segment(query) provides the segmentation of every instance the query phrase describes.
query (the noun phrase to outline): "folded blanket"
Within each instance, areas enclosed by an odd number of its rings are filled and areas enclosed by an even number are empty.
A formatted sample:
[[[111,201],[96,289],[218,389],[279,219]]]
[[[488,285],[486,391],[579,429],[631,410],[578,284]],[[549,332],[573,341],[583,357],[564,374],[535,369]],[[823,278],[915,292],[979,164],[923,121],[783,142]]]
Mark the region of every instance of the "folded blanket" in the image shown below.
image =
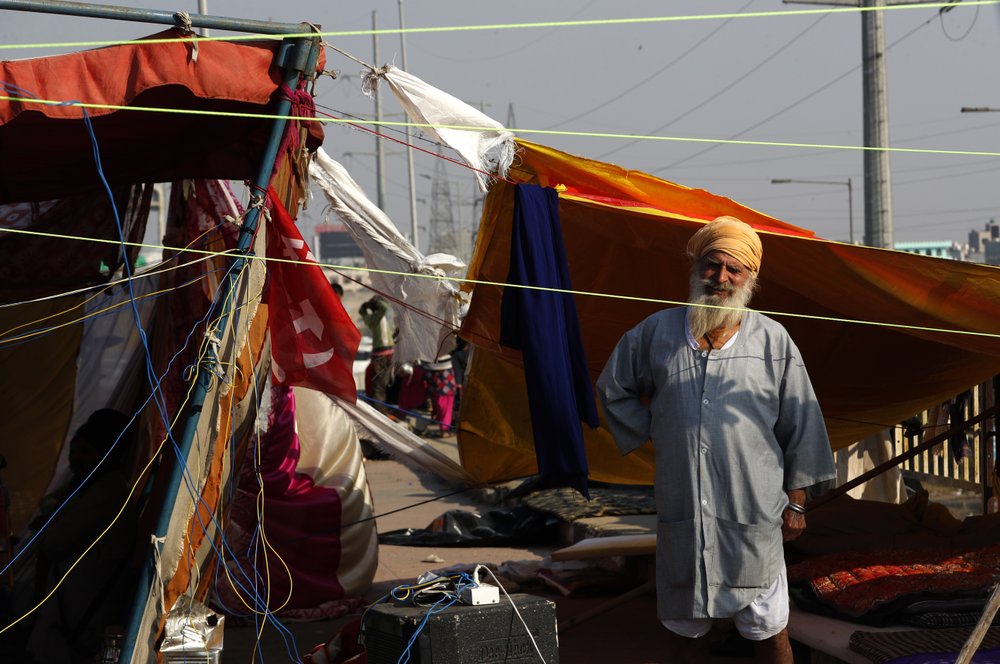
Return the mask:
[[[788,567],[788,580],[793,586],[808,587],[819,601],[845,616],[860,617],[890,603],[902,609],[907,603],[898,601],[911,595],[915,599],[962,596],[983,592],[993,585],[996,571],[1000,565],[1000,544],[964,551],[936,549],[914,550],[878,550],[829,554]]]

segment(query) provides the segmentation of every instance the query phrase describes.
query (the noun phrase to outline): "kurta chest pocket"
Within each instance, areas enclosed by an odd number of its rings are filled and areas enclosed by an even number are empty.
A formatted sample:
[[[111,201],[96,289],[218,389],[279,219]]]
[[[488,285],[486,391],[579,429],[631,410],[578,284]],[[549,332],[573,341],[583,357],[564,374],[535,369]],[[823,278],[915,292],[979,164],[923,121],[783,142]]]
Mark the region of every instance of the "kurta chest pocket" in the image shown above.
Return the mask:
[[[774,555],[781,556],[781,550],[775,551],[774,543],[776,532],[775,526],[768,524],[742,524],[737,522],[717,519],[718,569],[718,578],[712,580],[714,585],[721,585],[735,588],[742,587],[765,587],[771,580],[771,571],[775,565]]]
[[[695,566],[700,558],[695,550],[695,521],[690,519],[676,522],[658,521],[657,541],[656,574],[657,585],[661,587],[690,587],[694,584],[695,574]]]

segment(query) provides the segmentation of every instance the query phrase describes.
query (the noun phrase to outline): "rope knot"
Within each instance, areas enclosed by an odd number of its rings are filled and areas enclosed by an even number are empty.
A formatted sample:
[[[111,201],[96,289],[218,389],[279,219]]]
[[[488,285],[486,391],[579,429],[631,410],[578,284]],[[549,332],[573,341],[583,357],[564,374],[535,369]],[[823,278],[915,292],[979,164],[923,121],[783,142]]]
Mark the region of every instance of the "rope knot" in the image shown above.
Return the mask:
[[[173,13],[173,17],[178,24],[178,29],[184,34],[192,37],[191,46],[191,62],[197,62],[198,58],[198,44],[196,40],[197,36],[193,29],[192,21],[188,12],[182,11]]]
[[[380,67],[370,67],[363,71],[362,85],[361,88],[363,93],[370,98],[373,97],[378,84],[378,80],[385,77],[393,66],[387,64]]]

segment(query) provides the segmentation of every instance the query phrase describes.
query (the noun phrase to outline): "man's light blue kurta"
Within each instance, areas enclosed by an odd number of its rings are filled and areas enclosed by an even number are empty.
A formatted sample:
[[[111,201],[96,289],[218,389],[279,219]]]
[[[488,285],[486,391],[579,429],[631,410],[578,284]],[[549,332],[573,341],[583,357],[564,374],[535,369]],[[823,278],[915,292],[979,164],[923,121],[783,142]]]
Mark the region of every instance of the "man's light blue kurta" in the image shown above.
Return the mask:
[[[798,349],[780,324],[756,312],[745,313],[738,336],[729,348],[709,351],[694,350],[687,342],[685,307],[657,312],[623,335],[596,383],[607,421],[623,455],[652,439],[656,458],[655,495],[658,516],[657,567],[658,616],[662,619],[729,617],[741,610],[775,581],[783,565],[782,513],[787,503],[786,490],[808,487],[835,477],[832,453],[819,406]]]

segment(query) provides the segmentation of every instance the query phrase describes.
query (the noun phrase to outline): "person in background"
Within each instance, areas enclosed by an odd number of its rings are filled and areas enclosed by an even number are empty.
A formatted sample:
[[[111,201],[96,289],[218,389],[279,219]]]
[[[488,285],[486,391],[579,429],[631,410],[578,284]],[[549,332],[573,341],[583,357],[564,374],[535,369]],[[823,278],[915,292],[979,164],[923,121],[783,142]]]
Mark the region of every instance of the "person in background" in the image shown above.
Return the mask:
[[[335,281],[331,281],[331,286],[334,292],[338,298],[343,299],[344,291],[343,287],[340,283]]]
[[[36,602],[48,597],[37,613],[35,623],[27,642],[27,651],[40,663],[57,662],[71,664],[90,662],[100,650],[105,628],[111,625],[122,625],[126,617],[134,583],[130,559],[136,543],[137,511],[134,504],[126,506],[130,489],[127,460],[134,447],[130,418],[116,409],[96,410],[75,433],[70,443],[69,462],[72,476],[66,485],[43,500],[43,512],[33,522],[39,530],[37,535]],[[53,595],[48,595],[67,572],[67,576]]]
[[[386,405],[389,388],[394,379],[393,365],[393,351],[394,343],[392,330],[387,319],[388,302],[377,294],[362,304],[359,311],[372,339],[372,352],[370,362],[366,370],[365,393],[377,402],[374,406],[383,412],[389,411]]]
[[[455,376],[456,388],[454,404],[453,424],[460,417],[461,407],[461,402],[464,392],[464,386],[466,373],[469,357],[469,347],[466,341],[460,337],[456,336],[456,347],[450,353]]]
[[[658,616],[666,628],[669,662],[708,662],[705,637],[716,618],[732,618],[740,635],[754,642],[757,662],[793,663],[787,628],[789,601],[782,542],[797,538],[805,528],[806,488],[834,478],[835,468],[822,414],[799,351],[780,323],[745,308],[754,293],[762,256],[762,241],[750,226],[732,217],[719,217],[695,232],[686,248],[691,261],[689,305],[656,312],[625,334],[613,351],[596,385],[612,433],[623,455],[652,440],[655,453],[655,499],[658,517],[656,571]]]
[[[431,404],[431,416],[439,425],[440,436],[450,432],[457,388],[455,373],[450,355],[443,355],[433,362],[421,362],[424,369],[424,379]]]

